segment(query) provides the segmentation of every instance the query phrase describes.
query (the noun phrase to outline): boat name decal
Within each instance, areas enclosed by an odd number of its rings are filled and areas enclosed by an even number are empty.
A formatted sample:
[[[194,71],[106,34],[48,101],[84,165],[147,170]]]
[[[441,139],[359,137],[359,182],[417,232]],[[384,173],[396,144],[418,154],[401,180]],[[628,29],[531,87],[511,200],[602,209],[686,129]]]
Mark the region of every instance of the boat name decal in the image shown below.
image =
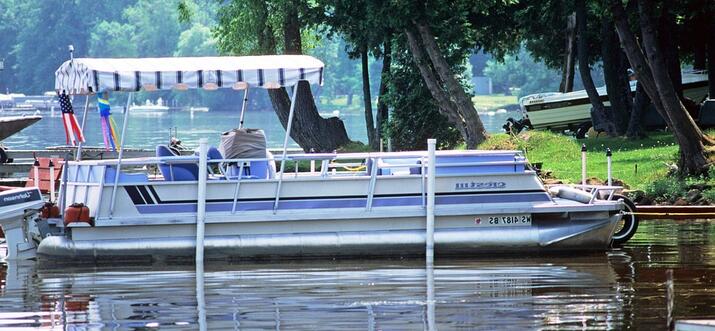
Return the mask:
[[[28,191],[15,194],[4,196],[2,197],[2,201],[0,202],[0,206],[3,206],[11,204],[18,203],[27,202],[35,200],[39,200],[36,191]]]
[[[457,182],[455,185],[455,190],[461,190],[478,189],[476,190],[485,189],[502,189],[506,187],[506,182],[499,182],[491,181],[489,182]]]

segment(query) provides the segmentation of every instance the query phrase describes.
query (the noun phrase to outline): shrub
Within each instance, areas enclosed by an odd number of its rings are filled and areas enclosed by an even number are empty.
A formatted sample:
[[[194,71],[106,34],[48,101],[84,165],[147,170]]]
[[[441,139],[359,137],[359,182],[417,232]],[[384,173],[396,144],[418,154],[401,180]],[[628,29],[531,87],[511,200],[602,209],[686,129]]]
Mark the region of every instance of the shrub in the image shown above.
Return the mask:
[[[678,178],[673,176],[660,178],[647,185],[645,189],[646,194],[649,196],[666,200],[672,201],[685,195],[687,188],[687,186],[685,182]]]
[[[715,189],[707,189],[702,192],[702,194],[703,198],[707,200],[707,201],[711,203],[715,202]]]

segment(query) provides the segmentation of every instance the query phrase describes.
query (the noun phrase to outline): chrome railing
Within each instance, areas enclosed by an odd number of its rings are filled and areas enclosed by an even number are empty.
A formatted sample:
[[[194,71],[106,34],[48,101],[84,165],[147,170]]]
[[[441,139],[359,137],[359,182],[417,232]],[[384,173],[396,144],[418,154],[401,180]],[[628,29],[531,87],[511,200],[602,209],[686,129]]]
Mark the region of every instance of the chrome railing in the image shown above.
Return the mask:
[[[235,181],[231,213],[235,214],[240,194],[241,184],[245,181],[242,177],[245,165],[251,162],[269,161],[296,162],[295,174],[294,178],[298,178],[298,161],[321,161],[320,172],[314,171],[307,172],[322,177],[350,174],[361,176],[370,176],[366,193],[367,200],[365,207],[367,211],[371,210],[380,169],[401,169],[420,168],[420,174],[409,174],[421,178],[420,188],[423,208],[425,205],[426,195],[427,152],[398,152],[396,153],[354,153],[292,154],[270,158],[234,159],[214,159],[208,160],[208,164],[217,164],[221,170],[221,174],[229,181]],[[170,156],[166,157],[147,157],[118,160],[101,160],[69,161],[68,166],[86,166],[88,173],[85,184],[98,185],[97,183],[89,183],[92,166],[105,166],[102,172],[99,185],[103,187],[107,184],[105,180],[107,166],[113,166],[119,177],[119,169],[133,167],[151,165],[198,164],[200,159],[198,156]],[[458,167],[491,166],[501,166],[505,165],[524,166],[524,173],[529,172],[526,166],[528,163],[521,152],[517,151],[439,151],[436,156],[514,155],[514,161],[480,161],[445,163],[436,164],[439,168]],[[277,209],[281,199],[280,188],[285,176],[277,176],[266,180],[275,181],[277,191],[274,202],[274,208]],[[227,170],[228,164],[235,164],[239,166],[238,176],[229,176]],[[80,171],[77,169],[74,182],[68,183],[76,187],[72,195],[76,194]],[[116,194],[113,194],[110,203],[109,216],[113,215]],[[365,166],[365,170],[336,171],[338,170],[357,166]],[[394,163],[401,159],[415,159],[415,164]],[[116,192],[119,182],[114,180],[111,191]],[[505,173],[494,172],[489,175],[514,174],[513,170]],[[464,174],[454,173],[449,176],[473,174],[469,172]],[[192,181],[182,181],[183,185]],[[599,187],[595,192],[605,189]],[[85,192],[85,204],[87,192]]]

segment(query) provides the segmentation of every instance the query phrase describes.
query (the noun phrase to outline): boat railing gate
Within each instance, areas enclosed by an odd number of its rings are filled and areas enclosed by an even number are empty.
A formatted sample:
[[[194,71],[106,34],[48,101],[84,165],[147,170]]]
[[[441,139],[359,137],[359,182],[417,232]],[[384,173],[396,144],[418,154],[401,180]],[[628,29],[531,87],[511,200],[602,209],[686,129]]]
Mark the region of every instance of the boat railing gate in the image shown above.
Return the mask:
[[[607,198],[604,200],[611,200],[615,193],[620,191],[624,188],[621,186],[595,185],[586,185],[576,184],[578,185],[573,185],[573,187],[581,189],[591,194],[591,198],[588,204],[592,204],[598,199],[605,196]]]
[[[428,153],[424,152],[374,153],[330,153],[290,154],[285,157],[286,162],[296,162],[294,178],[298,176],[298,161],[321,161],[320,172],[313,171],[313,166],[310,171],[323,178],[331,176],[330,168],[334,172],[338,168],[365,166],[365,172],[348,171],[360,175],[369,175],[369,182],[366,194],[367,199],[365,207],[366,212],[371,210],[377,180],[383,176],[378,175],[381,169],[390,169],[405,168],[409,169],[420,168],[420,174],[409,174],[409,176],[421,176],[421,188],[422,208],[426,207],[427,191]],[[200,156],[172,156],[168,157],[147,157],[118,160],[102,160],[68,161],[68,170],[72,179],[68,178],[68,182],[62,184],[73,188],[70,203],[77,202],[88,203],[89,187],[99,186],[98,201],[101,199],[108,167],[113,167],[114,175],[110,205],[109,218],[112,218],[115,205],[117,187],[119,186],[118,177],[122,168],[161,164],[169,165],[176,164],[199,164]],[[525,169],[523,173],[528,173],[527,162],[521,151],[439,151],[436,156],[458,156],[463,157],[476,156],[513,155],[514,159],[506,161],[494,161],[436,162],[435,166],[441,168],[458,167],[496,166],[521,166]],[[251,162],[262,161],[283,161],[282,155],[270,158],[234,159],[207,159],[208,165],[217,164],[222,174],[226,173],[226,165],[235,163],[239,168],[238,174],[243,174],[244,167]],[[235,215],[241,184],[246,180],[240,176],[224,177],[229,181],[235,180],[231,213]],[[279,172],[274,179],[276,183],[274,206],[274,214],[278,208],[284,173]],[[434,177],[475,174],[473,172],[442,174],[436,173]],[[84,196],[80,202],[76,198],[78,188],[85,186]],[[400,159],[416,159],[420,162],[408,163],[395,163]],[[490,172],[489,175],[512,175],[516,172]],[[600,191],[611,187],[592,187],[595,197]],[[345,163],[336,161],[354,161]],[[362,160],[359,164],[356,160]]]

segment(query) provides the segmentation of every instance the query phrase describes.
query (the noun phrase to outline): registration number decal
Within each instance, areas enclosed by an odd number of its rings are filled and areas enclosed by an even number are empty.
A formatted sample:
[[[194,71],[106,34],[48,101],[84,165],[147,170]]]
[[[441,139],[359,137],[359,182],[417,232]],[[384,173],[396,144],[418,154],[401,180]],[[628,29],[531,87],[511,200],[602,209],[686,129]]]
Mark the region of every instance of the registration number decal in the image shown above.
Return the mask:
[[[491,215],[479,216],[475,217],[474,221],[475,225],[482,226],[531,226],[531,214],[513,214],[511,215]]]

